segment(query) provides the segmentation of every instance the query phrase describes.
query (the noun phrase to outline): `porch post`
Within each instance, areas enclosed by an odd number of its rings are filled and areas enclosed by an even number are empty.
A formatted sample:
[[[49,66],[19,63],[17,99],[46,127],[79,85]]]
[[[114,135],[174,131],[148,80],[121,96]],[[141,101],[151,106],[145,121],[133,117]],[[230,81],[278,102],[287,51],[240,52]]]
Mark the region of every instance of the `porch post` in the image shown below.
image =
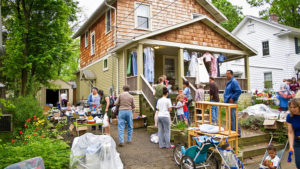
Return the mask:
[[[137,89],[139,92],[142,88],[142,81],[141,76],[143,73],[143,44],[138,43],[140,44],[138,44],[137,53],[137,77],[138,75],[137,80]]]
[[[245,70],[245,78],[247,78],[247,90],[250,91],[250,79],[249,64],[249,56],[245,56],[244,58],[244,62],[245,68],[244,66]]]
[[[184,76],[184,61],[183,57],[184,58],[183,54],[183,50],[184,49],[180,48],[178,54],[178,85],[179,89],[182,89],[183,87],[183,81],[182,77]]]

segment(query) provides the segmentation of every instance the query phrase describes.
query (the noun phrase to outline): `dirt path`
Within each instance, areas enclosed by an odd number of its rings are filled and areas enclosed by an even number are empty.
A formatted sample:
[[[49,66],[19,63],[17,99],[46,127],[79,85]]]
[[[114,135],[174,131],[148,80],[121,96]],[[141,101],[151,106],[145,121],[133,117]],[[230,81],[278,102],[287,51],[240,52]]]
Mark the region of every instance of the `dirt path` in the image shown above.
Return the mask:
[[[173,153],[172,150],[164,149],[159,149],[158,144],[154,144],[150,142],[150,133],[149,135],[144,127],[140,129],[134,129],[132,141],[132,144],[128,145],[126,143],[124,147],[117,147],[117,151],[120,153],[121,159],[124,165],[124,169],[172,169],[177,168],[172,156]],[[117,144],[119,143],[117,127],[116,125],[111,125],[111,136],[113,137]],[[127,132],[126,130],[125,139],[126,141],[127,136]]]

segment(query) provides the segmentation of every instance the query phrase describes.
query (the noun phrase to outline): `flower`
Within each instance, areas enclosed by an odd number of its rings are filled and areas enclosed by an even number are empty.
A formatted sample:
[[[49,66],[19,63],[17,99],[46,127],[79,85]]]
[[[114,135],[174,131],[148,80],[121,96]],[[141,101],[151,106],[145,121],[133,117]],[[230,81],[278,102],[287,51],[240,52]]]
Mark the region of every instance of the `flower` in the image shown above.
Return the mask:
[[[24,132],[22,131],[18,132],[21,134]]]
[[[26,122],[27,122],[27,123],[31,121],[31,119],[29,117]]]
[[[30,138],[30,136],[27,136],[27,138]]]
[[[36,132],[37,132],[37,130],[33,130]]]
[[[24,142],[24,145],[28,144],[26,143],[28,142]]]
[[[11,140],[11,143],[15,143],[15,140]]]
[[[25,123],[24,127],[26,128],[27,126]]]
[[[35,133],[33,133],[33,135],[38,135]]]
[[[36,118],[36,115],[32,116],[35,118]]]
[[[37,118],[34,118],[34,121],[37,121]]]
[[[44,138],[44,135],[41,135],[41,138]]]
[[[40,128],[36,127],[36,131],[37,130]]]

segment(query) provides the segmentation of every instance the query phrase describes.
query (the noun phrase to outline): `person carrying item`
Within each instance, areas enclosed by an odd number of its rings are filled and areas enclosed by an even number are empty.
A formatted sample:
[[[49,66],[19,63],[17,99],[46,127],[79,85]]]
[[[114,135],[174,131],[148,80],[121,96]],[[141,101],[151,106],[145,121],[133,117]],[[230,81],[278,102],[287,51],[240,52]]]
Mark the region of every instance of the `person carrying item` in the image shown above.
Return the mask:
[[[158,112],[158,131],[159,143],[159,147],[160,149],[165,148],[169,148],[167,149],[174,148],[174,145],[171,145],[170,140],[170,120],[171,122],[170,115],[170,111],[172,111],[172,107],[171,100],[167,98],[168,96],[168,89],[165,87],[163,87],[163,97],[158,100],[156,108],[157,108]]]
[[[288,133],[289,147],[290,145],[289,151],[294,154],[295,160],[296,165],[298,169],[300,168],[300,98],[296,98],[291,100],[288,105],[290,113],[287,116],[286,121],[288,125]]]
[[[108,126],[103,125],[104,129],[104,133],[110,135],[110,129],[109,120],[112,114],[110,107],[109,109],[110,102],[110,98],[108,96],[104,95],[104,94],[103,90],[99,90],[99,92],[98,92],[101,98],[100,103],[101,103],[100,108],[101,106],[101,113],[105,115],[104,116],[103,121],[106,121],[102,123],[104,124],[105,122],[107,125]]]
[[[233,71],[231,70],[227,70],[226,75],[228,81],[227,81],[225,89],[224,97],[224,101],[225,103],[238,104],[238,99],[242,92],[240,86],[238,82],[233,76]],[[234,131],[238,131],[239,137],[241,137],[241,129],[239,123],[238,125],[238,129],[236,129],[236,121],[239,119],[236,119],[236,111],[238,111],[234,108],[231,108],[231,130]]]
[[[185,122],[186,125],[188,125],[187,118],[185,117],[183,108],[184,104],[184,95],[180,94],[181,95],[178,95],[176,99],[177,101],[177,106],[176,104],[177,111],[177,115],[180,120],[181,121]]]
[[[219,102],[219,90],[217,85],[214,80],[216,80],[212,77],[211,76],[209,82],[210,92],[209,90],[210,96],[210,101],[213,102]],[[218,121],[218,114],[219,114],[218,110],[218,106],[213,106],[211,107],[212,119],[212,123],[215,125],[217,125]]]
[[[267,148],[268,155],[265,159],[263,164],[269,169],[275,169],[279,166],[280,160],[280,159],[276,154],[276,147],[271,144],[271,146],[270,144]]]
[[[124,146],[124,137],[125,121],[127,122],[128,132],[127,139],[127,143],[130,144],[131,144],[131,139],[133,131],[133,112],[135,108],[134,99],[134,97],[130,94],[129,93],[130,89],[128,86],[124,86],[123,89],[124,92],[120,94],[118,98],[115,103],[116,106],[119,106],[118,123],[118,135],[120,143],[119,146]]]
[[[94,111],[93,110],[93,108],[99,108],[100,104],[100,101],[101,99],[98,93],[98,89],[95,87],[92,88],[92,93],[90,93],[89,97],[88,95],[88,100],[87,102],[89,106],[90,110]]]

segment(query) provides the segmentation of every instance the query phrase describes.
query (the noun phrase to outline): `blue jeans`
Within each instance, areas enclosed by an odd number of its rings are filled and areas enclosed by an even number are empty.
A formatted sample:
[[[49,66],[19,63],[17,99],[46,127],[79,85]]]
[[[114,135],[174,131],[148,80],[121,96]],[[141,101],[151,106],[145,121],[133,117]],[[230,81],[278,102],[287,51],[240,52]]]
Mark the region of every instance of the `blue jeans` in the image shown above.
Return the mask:
[[[235,108],[231,108],[231,129],[232,131],[236,131],[236,119],[237,121],[236,116],[236,109]],[[241,130],[239,122],[238,124],[238,133],[241,138]],[[234,104],[237,104],[237,101],[235,101]]]
[[[295,140],[294,143],[294,153],[296,154],[294,154],[296,166],[298,169],[300,169],[300,140]]]
[[[131,142],[131,139],[133,131],[133,114],[131,110],[119,110],[118,119],[118,134],[120,143],[124,143],[124,133],[125,125],[125,121],[127,122],[128,132],[127,141],[130,142]]]
[[[211,107],[212,119],[212,123],[217,123],[218,121],[218,106],[213,106]],[[212,100],[211,100],[211,102],[217,102]]]

